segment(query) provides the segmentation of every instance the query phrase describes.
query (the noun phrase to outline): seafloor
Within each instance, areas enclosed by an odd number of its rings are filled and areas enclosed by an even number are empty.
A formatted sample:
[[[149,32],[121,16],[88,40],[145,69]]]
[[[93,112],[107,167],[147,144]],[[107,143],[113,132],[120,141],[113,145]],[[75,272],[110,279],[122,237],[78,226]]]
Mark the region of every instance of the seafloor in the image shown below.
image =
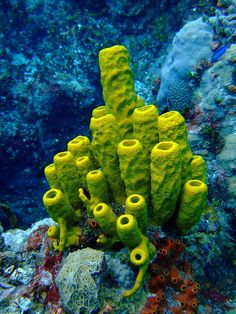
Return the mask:
[[[140,314],[150,294],[146,280],[138,292],[128,300],[120,295],[123,290],[132,286],[136,273],[129,263],[128,251],[122,247],[104,251],[94,242],[98,231],[87,230],[83,236],[79,250],[67,249],[62,253],[54,252],[47,236],[47,228],[53,224],[42,204],[42,195],[48,188],[44,173],[45,166],[49,164],[56,153],[64,150],[68,141],[78,135],[90,136],[89,123],[92,110],[103,103],[98,62],[98,54],[101,49],[116,45],[124,45],[130,53],[136,93],[148,104],[156,104],[160,114],[169,110],[177,110],[186,118],[189,135],[189,142],[193,152],[202,156],[207,162],[208,205],[198,225],[184,235],[180,235],[170,227],[149,229],[149,238],[155,238],[180,240],[184,247],[175,264],[179,272],[200,285],[197,295],[197,309],[187,312],[183,309],[181,313],[217,314],[224,313],[236,313],[236,253],[235,249],[236,199],[236,16],[236,0],[181,1],[165,0],[121,1],[107,0],[95,1],[58,0],[1,0],[0,5],[0,107],[0,186],[0,313],[20,314],[105,313]],[[151,313],[174,313],[176,301],[173,288],[165,285],[166,302],[160,310],[156,309]],[[66,269],[68,253],[72,253],[70,270],[74,277],[60,271],[62,266]],[[65,295],[75,293],[72,298],[76,304],[73,311],[68,308]],[[188,272],[182,266],[191,265]],[[80,279],[74,279],[79,273]]]

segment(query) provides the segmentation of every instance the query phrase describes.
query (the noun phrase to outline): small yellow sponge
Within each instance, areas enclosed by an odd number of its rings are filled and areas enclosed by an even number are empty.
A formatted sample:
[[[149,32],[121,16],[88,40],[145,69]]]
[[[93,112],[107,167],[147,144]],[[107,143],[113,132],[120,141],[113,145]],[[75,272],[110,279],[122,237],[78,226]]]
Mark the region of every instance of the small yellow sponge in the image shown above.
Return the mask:
[[[105,105],[100,105],[102,106],[99,106],[93,109],[92,113],[92,117],[97,118],[99,118],[107,114],[108,113]]]
[[[85,136],[77,136],[77,137],[68,142],[67,147],[68,151],[70,151],[74,156],[76,158],[83,156],[89,156],[90,158],[90,139]]]
[[[81,208],[82,204],[81,199],[80,201],[78,190],[81,186],[81,183],[76,166],[74,157],[72,153],[68,151],[64,151],[59,153],[54,156],[54,162],[56,169],[57,175],[60,183],[62,187],[63,192],[68,199],[70,203],[74,209],[78,209]]]
[[[79,227],[74,224],[78,221],[80,215],[80,211],[75,211],[69,203],[66,197],[63,192],[57,189],[51,189],[45,193],[43,197],[43,201],[44,205],[48,212],[51,218],[59,224],[59,226],[51,226],[48,230],[48,236],[53,239],[53,245],[56,250],[63,251],[66,247],[73,246],[79,246],[79,238],[81,234],[81,231]]]
[[[186,181],[191,179],[191,163],[193,156],[188,141],[188,133],[184,117],[180,113],[176,111],[170,111],[161,115],[158,119],[159,141],[172,141],[177,143],[180,145],[182,157],[182,175],[181,173],[182,187]]]
[[[135,109],[133,115],[133,137],[141,142],[142,145],[145,153],[149,162],[150,162],[150,156],[152,148],[157,144],[159,140],[158,129],[158,111],[156,106],[154,105],[146,105]]]
[[[185,232],[199,222],[201,216],[206,207],[207,195],[207,185],[199,180],[190,180],[185,183],[183,188],[182,197],[180,202],[180,206],[177,217],[176,222],[177,227],[181,232]]]
[[[88,156],[77,157],[75,164],[76,164],[77,171],[78,169],[78,173],[80,180],[81,186],[82,188],[86,188],[87,187],[86,178],[87,174],[94,169],[93,164]]]
[[[192,179],[200,180],[201,181],[205,183],[206,183],[206,179],[207,171],[206,162],[202,156],[198,155],[194,155],[191,163],[192,171]]]
[[[117,151],[119,156],[119,160],[121,175],[121,177],[124,182],[127,196],[134,194],[138,194],[142,195],[146,199],[148,199],[150,188],[150,173],[147,158],[144,152],[141,144],[138,140],[134,139],[130,139],[128,140],[124,140],[119,143]]]
[[[61,185],[58,178],[56,168],[54,163],[52,163],[45,167],[44,172],[46,179],[50,187],[51,188],[62,189]]]
[[[111,207],[104,203],[99,203],[94,209],[93,211],[94,215],[96,221],[104,232],[108,235],[113,236],[116,234],[116,224],[117,218]]]
[[[117,221],[117,231],[118,235],[123,243],[127,246],[130,252],[130,262],[135,266],[139,267],[139,271],[134,284],[132,288],[123,292],[122,295],[125,297],[130,297],[140,288],[148,267],[150,261],[154,256],[156,252],[154,247],[149,241],[147,237],[142,234],[138,226],[138,224],[134,216],[129,214],[125,214],[120,216]]]
[[[125,194],[124,185],[121,179],[118,156],[117,153],[117,146],[120,141],[120,137],[116,119],[112,114],[107,114],[97,118],[93,117],[91,118],[90,127],[93,137],[92,146],[95,157],[96,157],[105,176],[112,199],[116,201],[119,204],[123,205],[125,200]]]
[[[43,199],[43,203],[49,215],[54,221],[59,222],[60,219],[69,219],[74,220],[74,214],[75,212],[73,208],[68,201],[63,192],[57,189],[50,189],[44,194]]]
[[[86,207],[88,214],[89,217],[93,217],[93,211],[96,205],[100,203],[109,203],[109,199],[107,187],[104,175],[102,171],[100,170],[92,170],[87,174],[86,179],[86,183],[89,194],[89,197],[86,195],[83,189],[79,189],[79,194],[81,199]]]
[[[148,225],[148,219],[147,204],[145,199],[142,195],[136,194],[132,194],[126,199],[125,206],[125,214],[129,214],[134,216],[136,219],[138,223],[138,225],[143,234],[146,234],[147,229]]]

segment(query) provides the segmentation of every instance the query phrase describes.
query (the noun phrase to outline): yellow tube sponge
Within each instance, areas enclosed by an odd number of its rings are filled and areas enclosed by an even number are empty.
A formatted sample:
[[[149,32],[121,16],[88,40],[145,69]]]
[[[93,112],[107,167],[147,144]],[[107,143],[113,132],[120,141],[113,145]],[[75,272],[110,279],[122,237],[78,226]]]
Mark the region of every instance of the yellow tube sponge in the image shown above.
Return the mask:
[[[89,156],[90,158],[90,139],[85,136],[77,136],[77,137],[68,142],[67,147],[68,151],[70,151],[73,155],[76,158],[84,156]]]
[[[138,108],[136,108],[133,113],[133,137],[141,142],[142,145],[145,153],[149,161],[150,161],[150,156],[152,148],[157,144],[159,140],[158,129],[158,112],[156,106],[152,105],[148,105]]]
[[[145,236],[142,236],[142,240],[138,246],[130,252],[130,261],[134,266],[139,267],[139,271],[134,284],[132,288],[128,290],[125,290],[122,294],[123,297],[129,297],[133,295],[141,286],[146,274],[149,264],[150,260],[155,256],[156,252],[155,248],[149,241]]]
[[[59,227],[55,226],[50,227],[47,232],[48,236],[52,241],[53,248],[56,250],[62,251],[66,248],[73,246],[79,246],[80,242],[81,230],[79,226],[67,227],[67,226],[64,221],[60,223]],[[52,231],[52,227],[57,228],[58,232],[59,233],[55,233],[55,231]]]
[[[43,202],[46,209],[51,218],[59,224],[59,228],[55,226],[50,227],[48,231],[48,235],[53,239],[53,245],[56,250],[63,251],[65,247],[73,245],[79,245],[79,238],[81,231],[79,227],[73,226],[79,218],[79,213],[75,211],[69,203],[63,192],[57,189],[51,189],[45,193],[43,197]]]
[[[121,240],[128,248],[130,252],[130,260],[133,265],[139,267],[139,271],[137,276],[133,287],[129,290],[124,291],[122,294],[124,297],[128,297],[132,295],[140,288],[148,267],[150,260],[155,256],[155,250],[153,246],[145,236],[141,232],[138,226],[138,224],[134,216],[127,214],[120,216],[117,221],[117,231],[118,235]]]
[[[98,118],[91,117],[90,127],[93,137],[92,145],[95,157],[97,158],[104,174],[112,197],[117,203],[123,205],[125,200],[125,192],[124,185],[122,181],[119,166],[119,162],[117,152],[117,147],[120,140],[119,132],[117,126],[117,122],[115,118],[112,114],[107,114]]]
[[[103,106],[99,106],[95,108],[92,112],[92,117],[95,118],[99,118],[104,116],[108,113],[105,105],[101,105]],[[94,169],[96,169],[100,167],[99,162],[96,157],[96,153],[95,153],[92,148],[91,153],[91,158],[95,166]]]
[[[76,168],[77,168],[80,179],[82,189],[87,187],[86,181],[86,177],[88,173],[94,169],[93,165],[89,157],[87,156],[83,156],[76,159]]]
[[[79,195],[81,199],[86,207],[89,217],[93,217],[93,211],[96,205],[100,203],[109,203],[109,198],[105,178],[102,171],[100,170],[92,170],[87,174],[86,179],[87,188],[89,192],[90,197],[88,198],[85,194],[83,189],[79,189]]]
[[[71,219],[73,223],[74,219],[74,215],[75,211],[62,191],[53,188],[49,190],[44,194],[43,198],[43,202],[46,209],[49,215],[54,221],[59,222],[59,219],[63,218],[64,219]]]
[[[207,185],[199,180],[189,180],[184,184],[182,195],[178,212],[176,222],[177,228],[182,232],[184,232],[191,228],[199,222],[201,215],[206,208],[207,194],[208,190]]]
[[[79,226],[67,227],[64,229],[60,227],[56,226],[50,226],[47,233],[49,238],[52,240],[52,244],[55,250],[63,251],[66,248],[73,246],[78,246],[80,242],[81,230]],[[66,231],[66,233],[62,233]],[[63,232],[60,231],[63,230]]]
[[[169,111],[159,116],[158,120],[159,140],[160,142],[165,141],[172,141],[177,143],[180,145],[182,157],[182,175],[181,173],[182,184],[183,186],[186,181],[191,179],[191,163],[193,156],[188,141],[188,134],[186,125],[185,120],[179,112],[175,111]]]
[[[135,105],[136,108],[141,107],[145,105],[144,101],[141,97],[137,95],[136,107]]]
[[[97,118],[101,117],[107,114],[108,113],[105,105],[100,105],[102,106],[99,106],[94,109],[93,109],[92,113],[92,117]]]
[[[116,117],[118,123],[121,136],[122,139],[132,137],[132,114],[137,102],[137,96],[134,87],[134,83],[130,66],[130,56],[128,51],[125,47],[120,45],[117,45],[112,47],[103,49],[99,52],[99,63],[101,74],[101,82],[103,89],[103,96],[108,112],[112,114]]]
[[[134,216],[136,219],[139,227],[142,233],[145,234],[147,230],[148,224],[148,220],[147,205],[145,199],[142,195],[136,194],[132,194],[126,199],[125,206],[125,214],[129,214]]]
[[[47,233],[47,235],[51,238],[58,239],[60,234],[60,230],[58,226],[54,225],[53,225],[49,227]]]
[[[102,230],[104,233],[98,238],[97,242],[99,242],[103,244],[109,246],[113,246],[114,242],[119,240],[116,229],[117,216],[116,216],[111,207],[104,203],[100,203],[94,208],[93,213],[94,217],[99,226]]]
[[[201,181],[205,183],[206,183],[206,177],[207,171],[206,162],[203,157],[202,157],[198,155],[194,155],[191,163],[192,171],[192,179],[200,180]]]
[[[149,167],[146,156],[143,151],[143,147],[139,141],[135,139],[131,139],[127,140],[124,140],[119,143],[117,153],[118,151],[121,177],[124,182],[127,196],[131,195],[136,193],[142,195],[146,199],[148,199],[150,188],[150,174]]]
[[[151,155],[151,193],[153,208],[153,213],[150,221],[157,225],[161,225],[167,221],[174,213],[181,186],[181,167],[182,163],[180,146],[176,142],[167,141],[165,142],[161,142],[154,146]]]
[[[132,250],[135,248],[141,243],[142,239],[142,234],[138,226],[137,219],[136,221],[135,217],[129,214],[125,214],[120,216],[117,221],[117,232],[121,240],[124,244],[126,246],[130,249],[128,250]]]
[[[74,157],[72,153],[68,151],[64,151],[59,153],[54,156],[54,162],[56,169],[58,178],[61,184],[64,193],[67,197],[70,203],[74,209],[79,209],[82,205],[82,203],[79,197],[78,189],[81,187],[81,183],[75,163],[75,161]]]
[[[45,167],[44,172],[46,179],[50,187],[51,188],[62,189],[61,185],[58,178],[55,165],[52,163]]]

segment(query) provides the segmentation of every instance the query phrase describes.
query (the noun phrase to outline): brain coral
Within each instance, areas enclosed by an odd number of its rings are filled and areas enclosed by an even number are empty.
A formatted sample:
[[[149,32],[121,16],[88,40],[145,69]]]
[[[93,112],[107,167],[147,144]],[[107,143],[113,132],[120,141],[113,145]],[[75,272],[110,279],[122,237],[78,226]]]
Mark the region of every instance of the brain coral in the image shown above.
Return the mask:
[[[188,108],[191,102],[192,94],[192,89],[189,83],[189,74],[197,63],[202,60],[210,60],[212,53],[211,49],[212,35],[212,30],[209,25],[204,22],[200,18],[186,24],[176,35],[173,41],[171,49],[163,66],[161,72],[161,83],[159,92],[157,98],[157,103],[161,111],[167,107],[170,110],[176,110],[183,112],[185,108]]]
[[[86,248],[69,254],[65,260],[61,269],[56,279],[56,283],[59,291],[60,297],[66,310],[66,313],[76,314],[83,313],[83,314],[96,313],[100,306],[101,300],[99,296],[99,286],[100,284],[99,279],[105,265],[104,253],[90,248]]]
[[[186,81],[180,78],[170,78],[169,81],[169,86],[167,94],[167,99],[168,105],[169,105],[179,111],[182,112],[184,108],[188,108],[189,107],[191,103],[192,93],[193,92],[192,88],[188,85]]]

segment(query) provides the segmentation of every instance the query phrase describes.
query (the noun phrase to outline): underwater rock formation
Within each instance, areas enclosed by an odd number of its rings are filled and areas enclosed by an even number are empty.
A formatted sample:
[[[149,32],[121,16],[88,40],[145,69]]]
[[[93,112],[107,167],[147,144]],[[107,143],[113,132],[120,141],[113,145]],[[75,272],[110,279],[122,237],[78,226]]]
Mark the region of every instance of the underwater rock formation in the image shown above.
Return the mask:
[[[211,154],[214,153],[218,164],[218,171],[222,173],[225,182],[228,186],[228,194],[225,190],[225,201],[231,206],[235,207],[235,181],[234,183],[235,159],[233,146],[235,139],[234,140],[236,117],[236,110],[235,106],[236,102],[236,93],[234,90],[236,86],[236,64],[235,60],[236,52],[236,45],[232,44],[225,53],[221,56],[219,60],[203,73],[199,88],[196,89],[194,96],[194,101],[200,111],[197,123],[200,127],[202,131],[201,135],[209,136],[209,140],[205,141],[204,149],[207,148],[208,158],[212,159]],[[201,148],[196,148],[201,155],[203,151]],[[214,141],[215,151],[210,147]],[[199,132],[197,136],[201,136]],[[211,181],[211,176],[209,178]]]

